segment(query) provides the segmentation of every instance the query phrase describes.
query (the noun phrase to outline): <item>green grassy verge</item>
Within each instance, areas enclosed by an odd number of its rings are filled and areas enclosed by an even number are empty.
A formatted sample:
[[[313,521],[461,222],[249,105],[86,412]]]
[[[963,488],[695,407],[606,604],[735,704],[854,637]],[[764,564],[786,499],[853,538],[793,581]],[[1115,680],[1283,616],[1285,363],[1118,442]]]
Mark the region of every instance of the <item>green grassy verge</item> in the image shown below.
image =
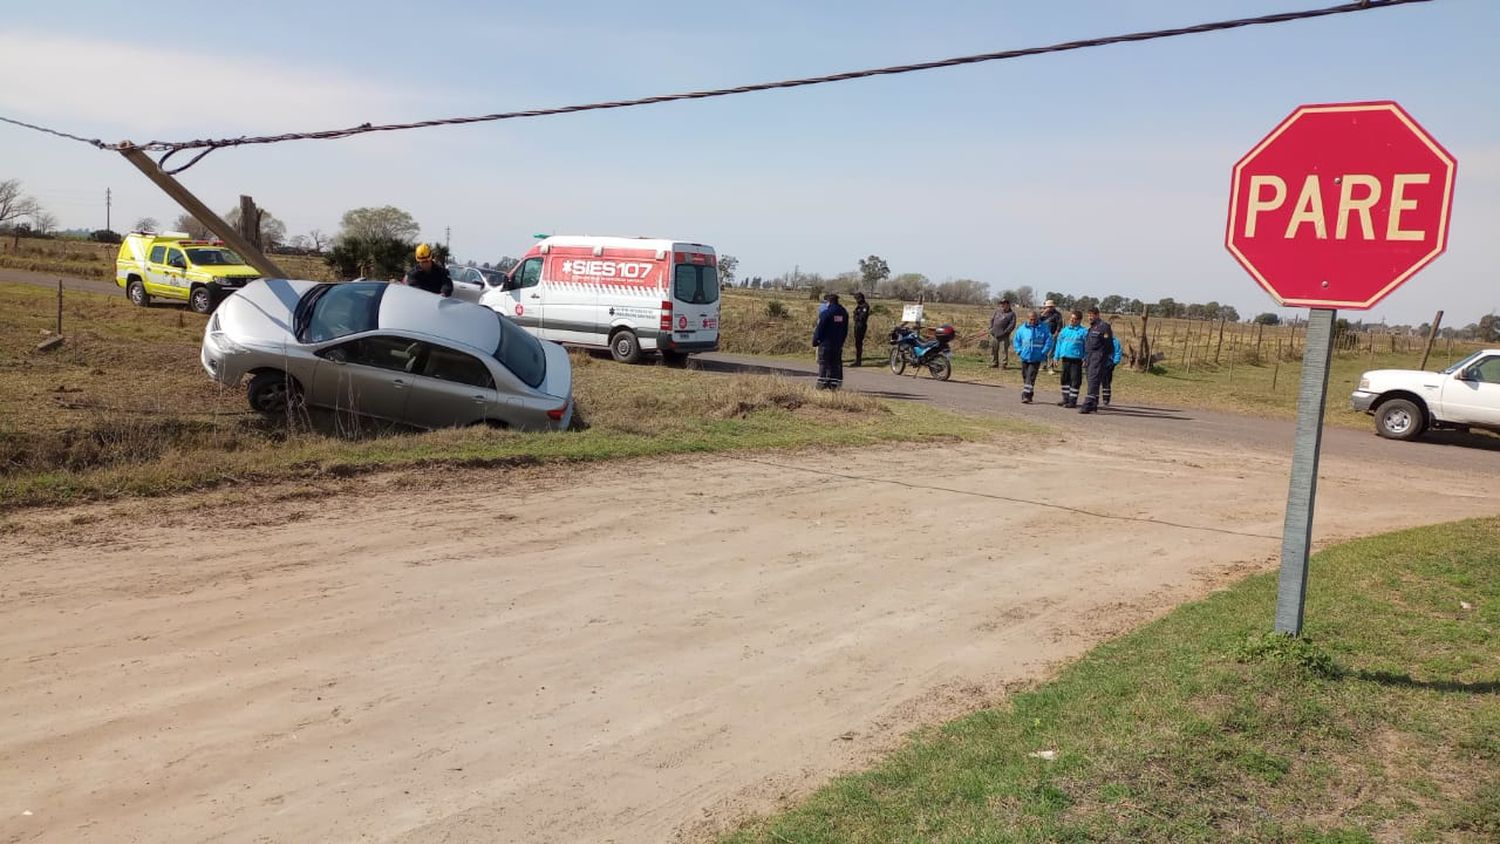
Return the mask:
[[[675,370],[664,366],[628,366],[574,354],[576,415],[583,429],[559,434],[528,434],[478,429],[416,433],[372,430],[318,419],[276,422],[249,413],[241,390],[218,387],[205,375],[197,358],[204,318],[172,308],[136,309],[120,297],[69,293],[65,306],[66,345],[54,351],[35,351],[36,339],[55,318],[55,293],[42,288],[0,284],[0,369],[7,387],[0,395],[0,510],[102,498],[167,494],[227,485],[331,475],[338,476],[404,467],[527,464],[732,450],[864,445],[892,441],[954,441],[1036,429],[967,417],[851,393],[824,393],[782,378]]]
[[[791,812],[750,823],[725,842],[1208,842],[1231,841],[1363,842],[1390,841],[1494,842],[1500,835],[1500,519],[1485,519],[1400,532],[1341,545],[1314,556],[1304,640],[1268,634],[1275,601],[1275,576],[1257,576],[1094,650],[1051,682],[1011,698],[1005,706],[920,732],[875,770],[837,779]],[[1052,761],[1029,754],[1055,750]]]

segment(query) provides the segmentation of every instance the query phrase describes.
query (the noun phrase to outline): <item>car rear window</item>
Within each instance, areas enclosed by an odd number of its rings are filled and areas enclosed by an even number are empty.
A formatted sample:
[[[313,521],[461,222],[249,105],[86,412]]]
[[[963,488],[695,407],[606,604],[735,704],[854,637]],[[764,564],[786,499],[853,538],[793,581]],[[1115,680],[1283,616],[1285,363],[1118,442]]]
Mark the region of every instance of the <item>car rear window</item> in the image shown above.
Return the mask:
[[[316,343],[348,335],[377,329],[379,305],[388,285],[381,282],[356,282],[330,285],[315,288],[307,294],[311,308],[304,336],[306,342]]]
[[[719,299],[719,286],[716,268],[712,266],[689,264],[677,264],[674,273],[674,295],[677,300],[690,304],[711,304]]]
[[[500,326],[500,340],[494,355],[503,365],[530,387],[539,387],[546,376],[546,364],[545,353],[540,341],[518,326],[505,316],[497,313]]]

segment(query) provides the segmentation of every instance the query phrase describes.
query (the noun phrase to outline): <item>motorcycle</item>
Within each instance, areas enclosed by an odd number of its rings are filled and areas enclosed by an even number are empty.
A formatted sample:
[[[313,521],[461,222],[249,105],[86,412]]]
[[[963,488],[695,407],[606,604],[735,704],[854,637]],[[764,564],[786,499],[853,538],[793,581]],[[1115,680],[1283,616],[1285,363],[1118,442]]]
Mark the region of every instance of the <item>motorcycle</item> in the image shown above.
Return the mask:
[[[944,325],[935,330],[934,337],[930,340],[923,339],[916,328],[900,325],[891,332],[890,368],[893,373],[900,375],[909,367],[916,369],[926,368],[933,379],[945,381],[950,378],[952,353],[949,347],[956,334],[952,325]]]

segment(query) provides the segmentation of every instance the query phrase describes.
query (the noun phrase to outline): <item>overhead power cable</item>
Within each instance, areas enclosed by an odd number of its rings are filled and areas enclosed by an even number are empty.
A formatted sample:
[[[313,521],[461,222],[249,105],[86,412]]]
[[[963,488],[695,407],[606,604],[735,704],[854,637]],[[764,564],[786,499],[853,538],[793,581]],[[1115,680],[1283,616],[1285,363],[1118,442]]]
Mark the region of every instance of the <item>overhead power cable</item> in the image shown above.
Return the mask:
[[[817,76],[648,97],[402,123],[378,124],[366,123],[347,128],[280,134],[180,141],[152,141],[138,145],[127,141],[111,144],[2,117],[0,120],[107,149],[121,150],[134,149],[165,152],[162,161],[179,151],[194,149],[203,150],[185,164],[167,172],[180,173],[217,148],[269,144],[301,140],[330,140],[378,132],[385,132],[627,108],[687,100],[705,99],[764,91],[811,86],[881,76],[894,75],[1112,45],[1155,40],[1325,17],[1418,3],[1428,3],[1434,0],[1360,0],[1334,6],[1204,23],[1196,25],[1071,41],[1062,43]]]

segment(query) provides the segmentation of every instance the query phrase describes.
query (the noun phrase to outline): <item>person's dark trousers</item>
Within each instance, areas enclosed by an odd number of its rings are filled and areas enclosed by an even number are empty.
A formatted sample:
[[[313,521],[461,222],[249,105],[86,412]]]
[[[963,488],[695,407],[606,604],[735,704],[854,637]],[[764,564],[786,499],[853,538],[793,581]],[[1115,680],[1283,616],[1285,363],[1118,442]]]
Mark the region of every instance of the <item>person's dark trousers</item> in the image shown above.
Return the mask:
[[[856,327],[854,334],[855,350],[855,366],[862,366],[863,348],[867,331],[867,327]]]
[[[1011,348],[1010,341],[1010,333],[1000,337],[991,336],[991,366],[993,367],[1001,365],[1002,355],[1005,367],[1008,368]]]
[[[1101,355],[1087,359],[1087,392],[1083,402],[1083,410],[1088,411],[1096,410],[1099,404],[1101,388],[1105,369],[1108,365],[1108,359]]]
[[[842,383],[842,345],[823,344],[818,347],[819,376],[816,386],[820,389],[838,389]]]
[[[1063,397],[1062,405],[1066,407],[1076,407],[1078,402],[1083,381],[1083,362],[1081,358],[1058,358],[1061,368],[1061,381]]]
[[[1112,391],[1112,383],[1116,365],[1112,362],[1105,365],[1101,380],[1101,396],[1103,405],[1108,407],[1111,403]]]
[[[1030,362],[1022,360],[1020,365],[1023,382],[1021,394],[1023,403],[1030,403],[1034,395],[1036,378],[1042,366],[1041,362]]]

